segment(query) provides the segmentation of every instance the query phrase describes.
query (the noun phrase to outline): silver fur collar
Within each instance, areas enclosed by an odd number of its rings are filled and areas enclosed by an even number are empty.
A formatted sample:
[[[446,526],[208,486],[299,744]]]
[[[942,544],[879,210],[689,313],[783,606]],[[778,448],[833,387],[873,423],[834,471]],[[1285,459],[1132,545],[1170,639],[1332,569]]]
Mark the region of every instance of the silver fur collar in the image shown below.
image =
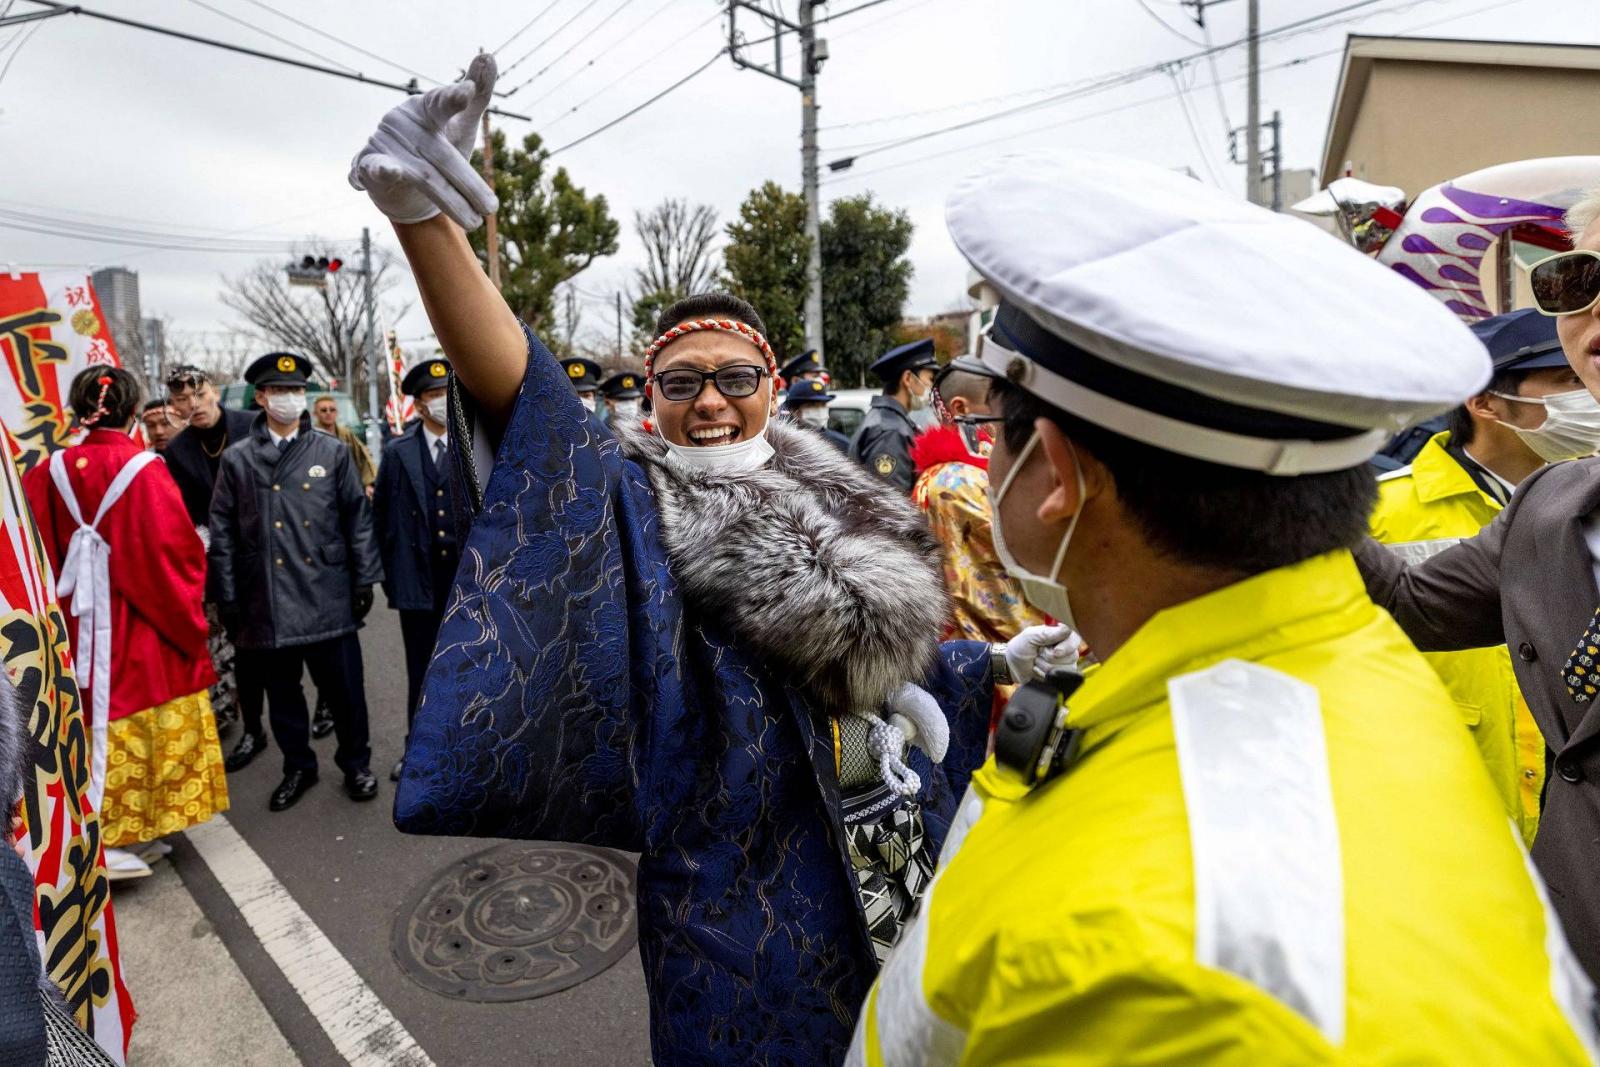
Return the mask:
[[[625,456],[646,468],[656,495],[661,533],[675,577],[696,611],[714,617],[780,676],[804,680],[801,687],[827,711],[876,713],[889,693],[905,682],[920,682],[933,659],[948,615],[939,545],[914,506],[890,486],[872,476],[816,434],[773,421],[766,431],[775,456],[760,470],[732,473],[693,471],[667,462],[665,442],[633,421],[613,427]]]

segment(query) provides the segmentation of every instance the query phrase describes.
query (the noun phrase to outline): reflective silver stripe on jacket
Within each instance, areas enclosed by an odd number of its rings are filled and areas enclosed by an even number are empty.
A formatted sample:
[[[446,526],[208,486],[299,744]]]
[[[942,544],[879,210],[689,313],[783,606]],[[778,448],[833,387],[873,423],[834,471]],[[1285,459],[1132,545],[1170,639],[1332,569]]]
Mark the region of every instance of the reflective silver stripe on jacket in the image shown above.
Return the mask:
[[[1315,687],[1261,665],[1231,659],[1206,670],[1169,680],[1169,697],[1193,853],[1197,962],[1246,980],[1309,1020],[1335,1046],[1343,1043],[1346,1019],[1342,864],[1319,697]]]
[[[1442,538],[1430,540],[1392,543],[1383,545],[1409,565],[1416,565],[1461,542],[1464,538]]]
[[[1595,1015],[1595,987],[1572,953],[1561,923],[1549,899],[1546,887],[1524,845],[1521,834],[1515,823],[1507,821],[1542,908],[1545,925],[1545,947],[1551,969],[1551,990],[1555,1001],[1591,1062],[1600,1063],[1600,1022]]]

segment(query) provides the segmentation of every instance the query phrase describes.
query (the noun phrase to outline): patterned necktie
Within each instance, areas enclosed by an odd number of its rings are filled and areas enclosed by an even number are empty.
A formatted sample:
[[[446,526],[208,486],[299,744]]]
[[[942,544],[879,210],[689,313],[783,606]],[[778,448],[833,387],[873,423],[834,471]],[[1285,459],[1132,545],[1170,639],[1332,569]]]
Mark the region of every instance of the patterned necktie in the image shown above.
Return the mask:
[[[1600,610],[1597,610],[1580,639],[1578,644],[1563,666],[1563,676],[1567,689],[1576,703],[1585,704],[1595,698],[1600,682],[1597,682],[1595,663],[1600,656]]]

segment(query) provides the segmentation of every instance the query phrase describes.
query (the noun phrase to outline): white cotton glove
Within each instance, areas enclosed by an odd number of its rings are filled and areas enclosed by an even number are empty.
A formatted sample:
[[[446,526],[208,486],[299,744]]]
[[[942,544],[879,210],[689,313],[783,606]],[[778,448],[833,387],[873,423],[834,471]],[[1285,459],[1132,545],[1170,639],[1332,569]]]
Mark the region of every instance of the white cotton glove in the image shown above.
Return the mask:
[[[949,725],[943,710],[930,694],[918,686],[908,683],[893,691],[887,699],[888,722],[901,730],[907,741],[917,745],[936,763],[942,761],[947,751],[949,740]]]
[[[1006,644],[1004,654],[1007,665],[1015,682],[1019,684],[1034,680],[1055,669],[1074,667],[1078,660],[1081,641],[1078,635],[1065,625],[1046,626],[1040,625],[1026,628]]]
[[[367,191],[377,208],[396,223],[418,223],[442,213],[469,232],[481,225],[484,215],[498,210],[494,191],[468,162],[476,140],[480,120],[492,96],[497,70],[493,54],[481,53],[474,57],[463,80],[409,98],[389,111],[352,162],[348,180],[355,189]]]

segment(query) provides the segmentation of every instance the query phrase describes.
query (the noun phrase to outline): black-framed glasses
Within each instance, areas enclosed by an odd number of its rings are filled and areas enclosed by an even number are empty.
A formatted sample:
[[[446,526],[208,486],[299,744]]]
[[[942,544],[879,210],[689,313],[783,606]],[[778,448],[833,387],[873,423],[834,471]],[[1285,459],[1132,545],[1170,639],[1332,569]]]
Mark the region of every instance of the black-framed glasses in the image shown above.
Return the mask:
[[[689,401],[699,396],[707,380],[711,380],[722,395],[729,398],[742,398],[754,395],[767,372],[765,368],[757,365],[732,365],[719,368],[714,371],[702,371],[689,368],[672,368],[655,374],[655,381],[665,399],[677,402]]]
[[[969,453],[976,456],[987,454],[982,447],[987,443],[983,435],[988,427],[988,440],[992,441],[997,435],[995,424],[1004,423],[1004,416],[983,414],[968,414],[953,417],[952,421]]]

